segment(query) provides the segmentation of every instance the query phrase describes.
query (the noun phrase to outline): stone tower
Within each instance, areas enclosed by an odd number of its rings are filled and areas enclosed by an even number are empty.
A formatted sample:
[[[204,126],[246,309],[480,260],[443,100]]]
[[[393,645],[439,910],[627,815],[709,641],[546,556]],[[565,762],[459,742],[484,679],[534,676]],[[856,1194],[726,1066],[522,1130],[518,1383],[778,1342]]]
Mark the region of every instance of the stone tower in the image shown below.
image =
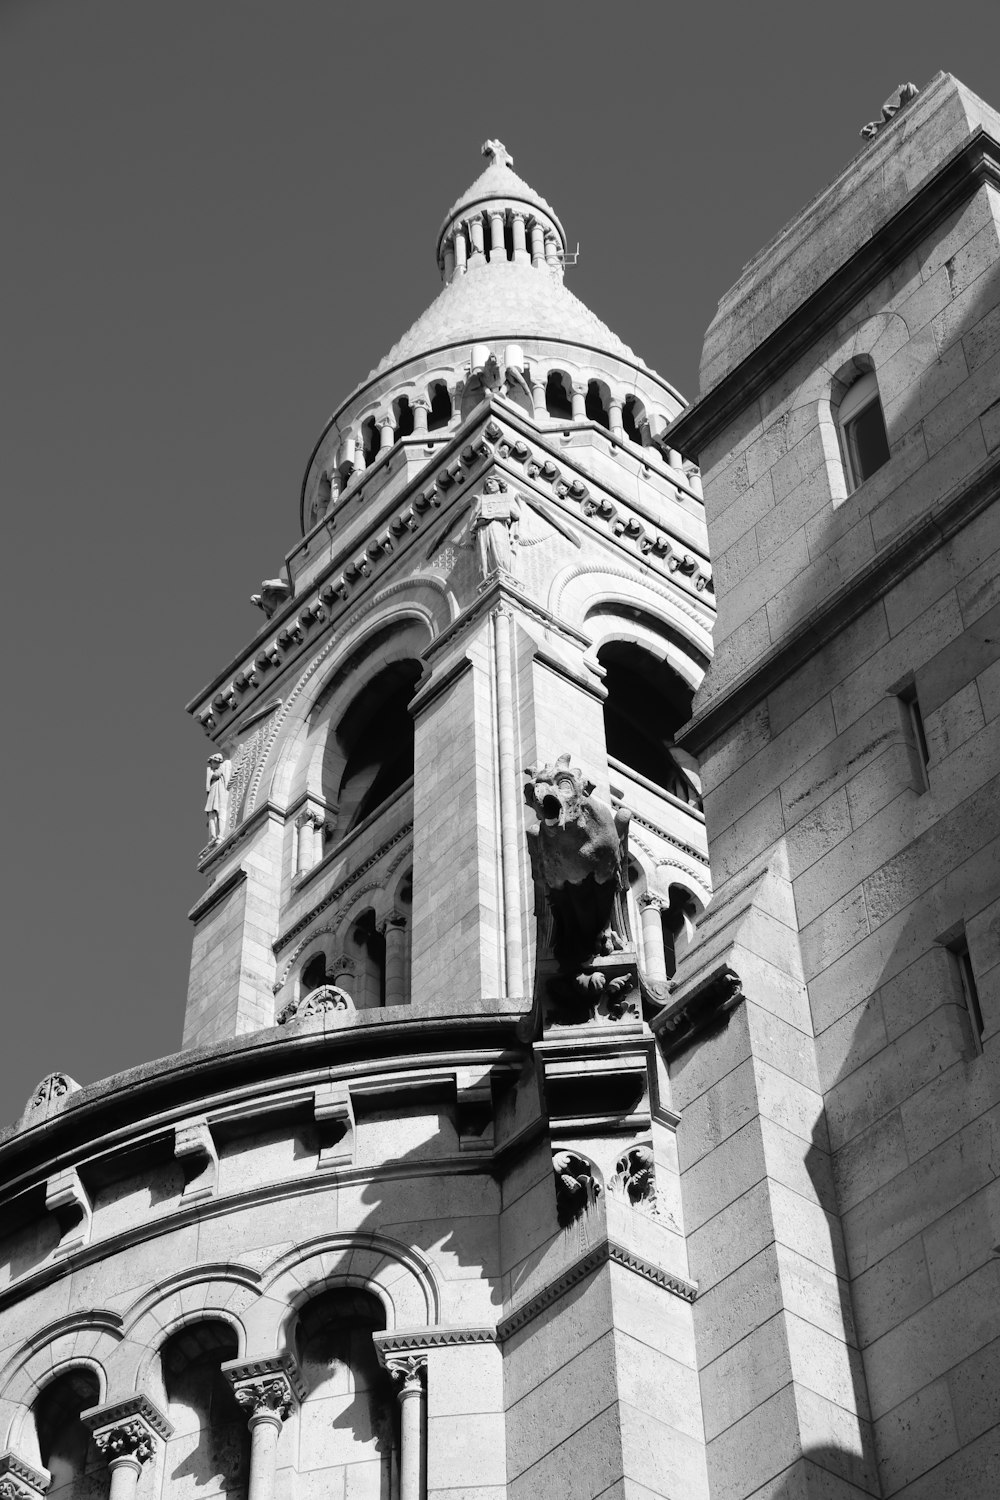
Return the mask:
[[[701,459],[720,603],[714,657],[683,743],[702,761],[715,895],[675,1002],[720,960],[740,972],[746,999],[728,1026],[672,1068],[690,1265],[699,1286],[695,1315],[711,1495],[988,1500],[1000,1484],[1000,1199],[996,1191],[1000,1113],[1000,607],[1000,116],[947,74],[920,91],[904,85],[866,129],[862,153],[744,269],[705,336],[701,400],[675,424],[672,441]]]
[[[213,744],[207,774],[206,891],[190,915],[196,931],[182,1052],[85,1090],[60,1075],[46,1080],[0,1148],[4,1208],[0,1441],[8,1497],[61,1496],[247,1493],[255,1500],[534,1500],[538,1495],[699,1497],[708,1495],[672,1102],[666,1062],[739,999],[735,978],[718,965],[666,1010],[659,1051],[650,1026],[710,893],[697,764],[674,742],[708,662],[714,607],[698,475],[666,437],[682,400],[565,287],[566,238],[554,211],[516,175],[502,145],[487,142],[488,167],[445,217],[435,249],[443,286],[434,303],[326,423],[305,469],[300,539],[254,600],[263,614],[255,637],[189,706]]]

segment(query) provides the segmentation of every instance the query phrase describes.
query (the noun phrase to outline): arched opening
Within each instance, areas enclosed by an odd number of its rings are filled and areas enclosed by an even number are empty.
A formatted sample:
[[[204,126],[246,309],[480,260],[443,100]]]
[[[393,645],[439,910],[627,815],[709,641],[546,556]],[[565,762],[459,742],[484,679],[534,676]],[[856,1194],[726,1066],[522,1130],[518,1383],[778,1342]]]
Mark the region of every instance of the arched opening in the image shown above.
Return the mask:
[[[394,442],[411,435],[414,430],[414,414],[408,397],[403,395],[393,400],[392,409],[395,426]]]
[[[388,1500],[398,1492],[398,1405],[390,1376],[379,1366],[372,1335],[385,1328],[385,1311],[376,1297],[362,1290],[339,1288],[321,1293],[302,1308],[296,1324],[294,1344],[307,1394],[299,1416],[299,1470],[322,1470],[323,1494],[357,1496],[361,1500]]]
[[[698,912],[698,904],[691,892],[682,886],[672,883],[669,887],[669,904],[662,910],[661,918],[667,978],[673,977],[680,960],[692,943],[695,933],[695,922]]]
[[[36,1399],[32,1411],[38,1463],[53,1476],[46,1495],[58,1495],[60,1500],[86,1500],[103,1481],[104,1461],[92,1438],[90,1430],[80,1419],[80,1412],[99,1404],[100,1388],[96,1374],[87,1368],[79,1367],[68,1370],[45,1386]],[[25,1455],[32,1461],[35,1454]]]
[[[889,460],[890,452],[875,370],[867,369],[854,381],[841,399],[838,410],[838,421],[849,488],[852,492]]]
[[[570,419],[572,415],[572,391],[570,377],[564,371],[552,370],[547,377],[545,389],[545,400],[547,415],[556,420]]]
[[[303,968],[301,980],[301,994],[307,995],[318,989],[323,987],[332,982],[327,973],[326,955],[320,953],[313,956]]]
[[[369,908],[356,917],[348,934],[345,950],[353,965],[353,980],[348,988],[357,1010],[382,1007],[386,1002],[386,940],[384,932],[379,930],[374,910]]]
[[[320,477],[317,490],[316,513],[316,520],[320,519],[325,515],[333,500],[333,487],[331,478],[329,473],[323,473]]]
[[[597,423],[610,430],[610,392],[607,386],[602,382],[593,379],[588,382],[585,399],[585,414],[588,419]]]
[[[374,416],[368,416],[361,425],[361,440],[365,466],[370,467],[377,456],[379,449],[379,433]]]
[[[228,1323],[218,1319],[206,1319],[183,1327],[167,1339],[159,1354],[167,1417],[173,1425],[173,1433],[165,1448],[164,1476],[166,1487],[182,1485],[193,1493],[244,1493],[249,1478],[250,1436],[247,1420],[221,1367],[224,1361],[235,1359],[239,1353],[236,1333]]]
[[[690,716],[693,691],[674,669],[638,645],[627,641],[610,641],[600,648],[597,658],[606,671],[605,685],[607,692],[604,714],[608,755],[682,801],[700,809],[701,804],[697,788],[674,753],[674,736]]]
[[[396,792],[413,775],[414,727],[408,706],[422,671],[419,661],[405,660],[388,664],[369,681],[351,702],[337,728],[336,739],[345,759],[343,774],[332,798],[338,809],[335,837],[342,838]]]
[[[452,419],[453,409],[451,397],[445,382],[441,381],[435,381],[429,386],[428,391],[430,406],[428,417],[428,431],[434,431],[439,430],[448,426]]]
[[[622,410],[622,423],[625,434],[633,442],[640,445],[648,445],[649,439],[649,430],[647,414],[643,403],[634,395],[630,395],[625,398]]]

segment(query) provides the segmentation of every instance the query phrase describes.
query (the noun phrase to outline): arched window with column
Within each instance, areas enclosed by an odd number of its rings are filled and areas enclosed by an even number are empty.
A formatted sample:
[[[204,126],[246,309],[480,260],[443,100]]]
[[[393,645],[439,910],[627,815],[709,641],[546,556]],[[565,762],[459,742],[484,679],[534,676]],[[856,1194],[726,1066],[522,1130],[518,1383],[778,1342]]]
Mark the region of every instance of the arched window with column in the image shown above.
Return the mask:
[[[238,1357],[238,1339],[230,1324],[218,1318],[204,1318],[173,1332],[160,1349],[159,1364],[165,1412],[174,1429],[164,1452],[164,1493],[182,1492],[204,1497],[245,1494],[249,1478],[251,1438],[246,1415],[238,1404],[232,1387],[221,1368],[224,1362]]]
[[[22,1453],[28,1462],[48,1470],[52,1477],[46,1494],[62,1500],[88,1500],[105,1491],[107,1484],[106,1464],[80,1414],[100,1402],[100,1385],[96,1372],[82,1365],[64,1371],[43,1387],[33,1403]]]
[[[395,1500],[398,1490],[399,1414],[392,1378],[380,1367],[372,1335],[386,1327],[385,1311],[379,1299],[364,1290],[345,1287],[323,1291],[302,1306],[295,1324],[294,1345],[306,1393],[299,1416],[298,1472],[301,1478],[315,1475],[325,1495],[355,1495],[360,1500]]]
[[[862,371],[844,393],[837,409],[838,425],[849,491],[854,491],[889,460],[890,452],[877,379],[873,369],[869,368]]]

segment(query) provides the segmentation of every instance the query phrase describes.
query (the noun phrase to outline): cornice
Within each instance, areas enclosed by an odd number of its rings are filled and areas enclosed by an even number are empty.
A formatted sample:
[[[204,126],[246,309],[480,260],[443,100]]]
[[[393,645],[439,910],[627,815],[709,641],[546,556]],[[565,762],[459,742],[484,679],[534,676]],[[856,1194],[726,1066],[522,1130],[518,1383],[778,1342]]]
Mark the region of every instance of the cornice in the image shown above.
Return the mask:
[[[906,203],[742,361],[672,423],[669,429],[670,444],[694,459],[787,370],[898,264],[942,221],[985,182],[1000,189],[1000,144],[979,125],[965,145],[957,149],[914,193]]]
[[[484,1326],[455,1328],[438,1326],[377,1332],[372,1336],[380,1364],[384,1365],[386,1357],[409,1352],[476,1344],[495,1343],[497,1339],[497,1328]]]
[[[697,757],[729,728],[889,591],[951,537],[995,501],[1000,491],[1000,450],[996,451],[907,529],[892,540],[847,583],[802,620],[788,640],[777,645],[693,717],[676,736],[676,743]]]
[[[697,1294],[697,1285],[654,1264],[607,1236],[534,1295],[519,1306],[497,1324],[497,1337],[500,1342],[505,1342],[560,1299],[577,1284],[609,1262],[618,1264],[687,1302],[693,1302]]]

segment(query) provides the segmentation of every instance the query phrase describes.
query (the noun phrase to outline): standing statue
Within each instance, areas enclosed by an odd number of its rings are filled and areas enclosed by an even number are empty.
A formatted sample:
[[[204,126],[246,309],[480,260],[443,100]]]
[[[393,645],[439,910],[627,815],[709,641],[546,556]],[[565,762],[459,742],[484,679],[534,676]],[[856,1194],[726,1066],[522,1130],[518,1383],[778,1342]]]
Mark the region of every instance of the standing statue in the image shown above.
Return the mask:
[[[208,821],[209,843],[214,844],[220,840],[223,819],[227,808],[231,768],[231,763],[219,753],[215,753],[208,758],[206,777],[207,798],[205,806]]]
[[[528,832],[531,867],[536,889],[536,916],[542,916],[546,903],[553,919],[553,953],[563,973],[576,973],[595,959],[622,950],[622,937],[614,931],[613,922],[618,897],[627,887],[627,843],[629,815],[592,796],[593,783],[585,782],[581,770],[570,765],[570,756],[564,753],[553,765],[526,768],[525,801],[539,816],[539,824]]]
[[[476,543],[481,575],[484,581],[497,573],[515,575],[521,513],[520,504],[514,495],[506,493],[501,481],[491,479],[486,481],[482,494],[477,501],[471,524]]]

